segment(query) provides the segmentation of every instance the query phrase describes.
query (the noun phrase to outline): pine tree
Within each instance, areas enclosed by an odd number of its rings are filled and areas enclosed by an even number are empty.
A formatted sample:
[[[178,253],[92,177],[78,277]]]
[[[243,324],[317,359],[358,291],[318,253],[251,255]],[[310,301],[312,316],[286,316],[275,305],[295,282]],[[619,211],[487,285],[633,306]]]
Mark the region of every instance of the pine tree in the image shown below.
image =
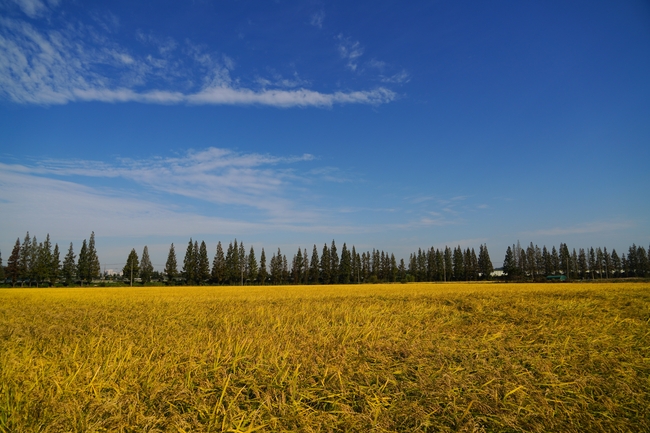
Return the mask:
[[[143,249],[142,255],[140,263],[139,275],[142,281],[143,285],[149,283],[153,274],[154,269],[150,259],[148,251],[148,247],[145,245]]]
[[[0,284],[4,284],[5,282],[5,272],[2,259],[1,252],[0,255]]]
[[[330,258],[331,262],[330,271],[330,283],[334,284],[338,283],[339,258],[334,239],[332,242],[330,249]]]
[[[398,269],[397,263],[394,254],[391,254],[390,261],[390,277],[389,282],[393,282],[397,281]]]
[[[214,283],[221,284],[225,283],[226,273],[226,261],[224,253],[221,242],[219,241],[216,248],[216,252],[213,261],[211,276]]]
[[[310,262],[309,275],[309,282],[312,284],[318,284],[319,280],[319,271],[320,263],[319,259],[318,252],[316,245],[314,244]]]
[[[31,246],[32,244],[29,232],[27,232],[22,244],[20,251],[19,272],[18,278],[21,280],[21,287],[23,287],[25,280],[29,279],[31,267],[31,263],[30,261],[32,256],[31,251]]]
[[[613,249],[611,254],[612,258],[612,275],[617,277],[621,275],[622,266],[621,265],[621,260],[617,253],[615,249]]]
[[[578,268],[580,276],[583,279],[587,276],[588,266],[586,254],[584,249],[580,247],[578,257]]]
[[[398,267],[398,277],[399,281],[404,282],[406,282],[406,275],[407,273],[405,263],[403,258],[402,258]]]
[[[505,255],[503,265],[503,271],[509,278],[513,278],[516,273],[516,268],[514,264],[514,257],[513,252],[510,246],[508,246]]]
[[[197,278],[197,282],[201,285],[208,281],[210,277],[210,268],[208,255],[207,251],[207,247],[204,241],[202,241],[199,248],[198,257]]]
[[[553,246],[551,252],[551,272],[554,276],[559,274],[560,266],[560,261],[558,252],[555,247],[556,246]]]
[[[84,238],[82,245],[78,258],[77,269],[77,276],[80,280],[82,286],[83,286],[83,282],[87,280],[89,273],[89,269],[88,248],[86,240]]]
[[[130,282],[130,286],[133,286],[134,277],[135,279],[139,274],[140,267],[139,264],[139,259],[137,254],[134,248],[133,248],[128,257],[125,265],[122,271],[123,278],[125,278]]]
[[[494,269],[489,254],[486,243],[480,247],[478,260],[479,264],[479,270],[482,275],[483,279],[491,279],[491,275]]]
[[[306,285],[309,284],[309,266],[310,264],[309,259],[306,248],[303,251],[303,275],[302,284]]]
[[[454,251],[453,256],[453,273],[454,279],[458,281],[463,279],[465,275],[464,264],[464,256],[462,250],[459,245]]]
[[[87,277],[89,281],[100,277],[101,267],[98,257],[95,245],[95,236],[93,231],[90,236],[88,247],[88,272]]]
[[[14,288],[16,282],[20,276],[20,270],[21,248],[20,240],[18,237],[14,246],[11,254],[7,262],[6,277],[11,280],[12,286]]]
[[[75,264],[75,260],[76,256],[73,249],[73,244],[71,241],[68,252],[64,260],[62,268],[62,276],[66,285],[68,286],[72,284],[76,278],[77,274],[77,268]]]
[[[321,284],[329,284],[331,280],[331,259],[330,252],[326,243],[324,245],[321,257],[320,270]]]
[[[195,264],[195,257],[194,246],[192,238],[190,238],[186,251],[183,266],[183,274],[186,284],[190,285],[194,283],[195,279],[195,271],[196,273]]]
[[[193,265],[194,273],[193,284],[200,284],[199,273],[199,265],[200,257],[198,240],[196,240],[195,242],[194,240],[193,251]]]
[[[166,275],[168,280],[168,284],[173,285],[178,274],[177,262],[174,245],[172,242],[169,252],[164,271]]]
[[[262,286],[266,283],[268,276],[267,266],[266,261],[266,257],[265,253],[264,248],[262,248],[260,258],[260,263],[258,275],[259,281]]]
[[[346,243],[344,243],[341,254],[341,258],[339,268],[339,279],[340,283],[344,284],[348,284],[350,283],[352,268],[352,261],[350,252],[347,248]]]
[[[239,264],[238,268],[240,285],[244,285],[244,276],[246,269],[247,264],[245,248],[243,242],[240,242],[238,252],[238,264]]]
[[[299,247],[297,252],[294,256],[292,263],[292,268],[291,272],[293,279],[294,284],[298,284],[302,281],[303,265],[302,249]]]
[[[590,275],[592,280],[595,279],[596,263],[596,256],[593,247],[590,247],[587,258],[589,269]]]
[[[251,245],[248,257],[247,274],[247,278],[251,284],[255,284],[257,280],[258,274],[258,264],[256,259],[254,249]]]
[[[452,277],[453,273],[453,263],[452,252],[451,247],[445,246],[445,250],[443,256],[444,260],[443,275],[444,281],[450,281]]]
[[[53,251],[51,260],[50,265],[50,285],[55,286],[58,282],[61,272],[60,252],[59,250],[58,243],[56,243]]]

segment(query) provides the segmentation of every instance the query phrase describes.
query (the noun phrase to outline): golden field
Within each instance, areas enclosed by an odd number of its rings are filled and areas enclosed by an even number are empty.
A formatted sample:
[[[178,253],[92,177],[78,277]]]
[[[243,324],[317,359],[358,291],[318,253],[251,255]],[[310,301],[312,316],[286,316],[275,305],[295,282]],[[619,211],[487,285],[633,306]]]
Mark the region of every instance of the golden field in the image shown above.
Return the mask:
[[[319,286],[102,288],[67,289],[0,289],[0,432],[188,432],[469,431],[597,432],[650,431],[650,283],[489,284],[424,283],[418,284]]]

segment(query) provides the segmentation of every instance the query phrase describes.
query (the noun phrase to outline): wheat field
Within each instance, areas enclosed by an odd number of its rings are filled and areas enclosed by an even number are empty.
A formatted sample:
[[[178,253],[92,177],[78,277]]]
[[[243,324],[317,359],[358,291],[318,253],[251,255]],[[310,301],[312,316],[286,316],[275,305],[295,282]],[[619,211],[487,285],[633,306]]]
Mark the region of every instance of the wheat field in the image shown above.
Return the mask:
[[[332,432],[507,431],[605,432],[650,431],[650,283],[489,284],[418,284],[319,286],[100,288],[67,289],[0,289],[0,432]]]

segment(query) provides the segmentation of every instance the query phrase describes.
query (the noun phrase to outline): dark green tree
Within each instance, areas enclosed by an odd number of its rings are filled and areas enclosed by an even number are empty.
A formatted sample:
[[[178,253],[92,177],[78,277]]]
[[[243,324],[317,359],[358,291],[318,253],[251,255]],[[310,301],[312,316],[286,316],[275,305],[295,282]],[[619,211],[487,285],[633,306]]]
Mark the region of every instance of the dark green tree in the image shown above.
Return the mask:
[[[60,277],[61,271],[60,251],[59,250],[58,243],[56,243],[52,254],[50,265],[50,286],[54,286],[57,284]]]
[[[32,267],[31,258],[32,260],[32,254],[31,250],[32,246],[32,242],[30,237],[29,232],[27,232],[22,244],[20,251],[19,273],[19,277],[22,288],[25,281],[29,280]]]
[[[5,276],[5,271],[2,259],[1,252],[0,255],[0,284],[4,284],[5,282],[6,277]]]
[[[352,257],[347,247],[345,242],[341,252],[341,257],[339,267],[339,282],[343,284],[349,284],[351,279],[352,267]]]
[[[14,246],[11,254],[7,262],[6,278],[11,279],[12,287],[15,287],[15,283],[20,277],[20,270],[21,248],[20,240],[18,237]]]
[[[197,282],[201,285],[208,281],[210,277],[210,267],[208,255],[207,251],[207,247],[204,241],[202,241],[199,247],[198,255],[197,272]]]
[[[133,248],[128,257],[125,265],[122,271],[123,280],[125,278],[130,282],[130,286],[133,286],[134,279],[138,277],[140,268],[139,263],[139,259],[137,254],[134,248]]]
[[[320,264],[319,257],[316,245],[314,244],[310,262],[309,273],[309,282],[312,284],[318,284],[319,280],[319,272]]]
[[[294,284],[298,284],[302,281],[303,267],[303,260],[302,251],[299,246],[297,252],[294,256],[292,263],[292,267],[291,271],[293,282]]]
[[[73,243],[71,242],[67,253],[64,259],[62,267],[62,277],[66,286],[72,285],[77,276],[77,268],[75,264],[76,255],[74,253],[73,247]]]
[[[98,257],[95,244],[95,236],[93,231],[90,236],[88,247],[88,263],[87,278],[89,282],[95,279],[100,277],[101,267]]]
[[[493,265],[489,255],[488,249],[486,244],[480,246],[478,259],[479,271],[481,274],[483,279],[491,279],[491,275],[493,271]]]
[[[87,281],[89,274],[89,262],[87,241],[84,238],[82,245],[78,258],[77,269],[77,276],[79,279],[82,286],[84,281]]]
[[[219,241],[216,248],[216,252],[213,261],[211,276],[213,282],[219,284],[224,284],[226,277],[226,261],[224,253],[221,242]]]
[[[509,277],[507,278],[512,278],[516,276],[516,267],[514,261],[514,255],[512,250],[510,246],[508,246],[505,255],[503,265],[503,272]]]
[[[173,285],[178,274],[177,260],[176,257],[174,244],[172,243],[169,251],[168,256],[165,267],[164,272],[167,278],[168,284]]]
[[[196,276],[196,260],[195,255],[198,254],[198,251],[195,253],[193,240],[190,237],[186,251],[183,264],[183,276],[185,280],[186,284],[190,285],[194,284]]]
[[[338,283],[339,258],[334,239],[332,242],[330,249],[330,258],[331,262],[330,271],[330,283],[334,284]]]
[[[145,245],[143,249],[142,258],[141,256],[139,271],[139,275],[142,281],[143,285],[149,283],[151,280],[154,270],[153,266],[150,259],[148,251],[148,247]]]
[[[332,262],[331,260],[330,251],[327,245],[328,244],[324,244],[323,250],[320,259],[321,259],[320,268],[320,279],[322,284],[329,284],[331,281],[331,266]]]
[[[262,286],[266,283],[268,276],[267,266],[266,261],[266,257],[265,253],[264,248],[262,248],[260,258],[260,263],[258,275],[259,281]]]
[[[258,265],[253,246],[251,246],[248,256],[247,263],[247,278],[251,284],[255,284],[257,280],[258,274]]]

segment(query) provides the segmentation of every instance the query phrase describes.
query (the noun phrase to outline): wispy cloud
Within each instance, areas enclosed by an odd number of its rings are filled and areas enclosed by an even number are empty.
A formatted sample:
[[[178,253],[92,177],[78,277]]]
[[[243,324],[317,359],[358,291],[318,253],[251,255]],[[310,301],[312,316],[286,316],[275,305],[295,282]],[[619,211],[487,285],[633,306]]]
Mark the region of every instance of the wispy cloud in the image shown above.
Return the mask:
[[[138,32],[136,40],[154,50],[150,54],[138,55],[115,43],[104,33],[90,26],[79,24],[45,30],[19,19],[0,18],[0,97],[22,104],[64,104],[77,101],[132,102],[155,104],[263,105],[279,107],[330,107],[336,104],[383,104],[396,99],[396,93],[384,87],[365,90],[325,93],[306,88],[307,81],[279,79],[267,80],[261,89],[247,87],[231,77],[234,63],[230,57],[209,52],[203,47],[187,43],[181,47],[171,38]],[[342,42],[346,56],[352,68],[356,68],[356,59],[361,53],[358,43],[349,46]],[[23,10],[36,15],[44,3],[34,0],[24,0],[20,3]]]
[[[584,234],[609,232],[627,229],[634,226],[634,223],[629,221],[623,221],[619,222],[590,222],[568,227],[559,227],[548,229],[543,229],[534,231],[530,231],[521,233],[522,236],[534,237],[535,236],[554,236],[565,235]]]
[[[337,37],[339,43],[338,48],[341,58],[347,60],[347,67],[353,71],[356,71],[358,66],[358,60],[363,54],[363,48],[359,41],[354,41],[347,37],[344,37],[341,33]]]
[[[319,10],[311,15],[310,20],[310,24],[315,27],[320,28],[322,28],[324,19],[325,19],[325,13],[323,10]]]
[[[44,176],[70,177],[75,176],[98,178],[122,178],[153,191],[185,197],[219,205],[231,205],[246,206],[266,213],[267,218],[285,218],[288,214],[297,219],[309,216],[296,210],[293,202],[287,198],[288,192],[297,188],[295,181],[297,177],[289,166],[296,163],[314,160],[314,156],[307,154],[297,156],[283,157],[261,154],[247,154],[234,152],[227,149],[210,148],[200,151],[191,151],[182,156],[163,158],[159,157],[143,160],[123,159],[110,163],[97,161],[77,160],[64,161],[58,160],[45,160],[32,167],[0,165],[0,169]]]

